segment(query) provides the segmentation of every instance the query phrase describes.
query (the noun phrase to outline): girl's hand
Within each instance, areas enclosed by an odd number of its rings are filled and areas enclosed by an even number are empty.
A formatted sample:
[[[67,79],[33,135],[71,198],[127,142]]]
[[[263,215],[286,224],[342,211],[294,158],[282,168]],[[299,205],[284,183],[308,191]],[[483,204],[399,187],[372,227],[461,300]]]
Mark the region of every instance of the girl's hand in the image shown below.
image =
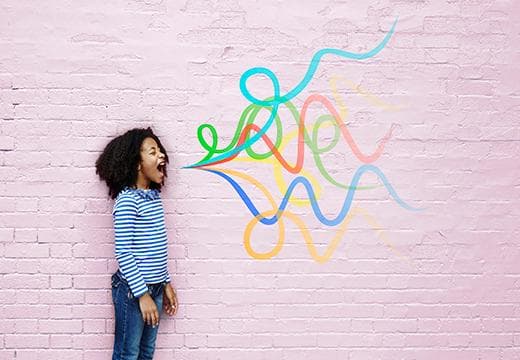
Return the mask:
[[[166,313],[170,316],[176,315],[178,307],[178,303],[175,291],[169,282],[165,286],[163,296],[163,308]]]
[[[153,299],[149,293],[146,293],[139,298],[139,305],[142,315],[143,319],[145,323],[151,326],[157,326],[159,322],[159,313],[156,305]]]

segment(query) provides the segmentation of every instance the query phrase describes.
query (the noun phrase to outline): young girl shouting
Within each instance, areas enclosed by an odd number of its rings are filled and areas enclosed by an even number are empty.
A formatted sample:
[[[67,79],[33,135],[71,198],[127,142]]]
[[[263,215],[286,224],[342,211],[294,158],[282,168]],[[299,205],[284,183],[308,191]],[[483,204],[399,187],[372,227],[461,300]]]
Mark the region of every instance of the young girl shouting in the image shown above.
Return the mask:
[[[172,286],[167,266],[168,255],[167,250],[168,243],[160,191],[166,177],[166,165],[169,161],[166,151],[158,138],[150,128],[144,129],[135,128],[110,141],[96,162],[96,172],[109,187],[109,194],[115,202],[112,214],[114,223],[115,241],[115,256],[118,262],[119,268],[112,276],[112,295],[115,311],[115,334],[112,360],[139,360],[152,359],[154,351],[161,309],[171,316],[176,314],[178,306],[176,295]]]

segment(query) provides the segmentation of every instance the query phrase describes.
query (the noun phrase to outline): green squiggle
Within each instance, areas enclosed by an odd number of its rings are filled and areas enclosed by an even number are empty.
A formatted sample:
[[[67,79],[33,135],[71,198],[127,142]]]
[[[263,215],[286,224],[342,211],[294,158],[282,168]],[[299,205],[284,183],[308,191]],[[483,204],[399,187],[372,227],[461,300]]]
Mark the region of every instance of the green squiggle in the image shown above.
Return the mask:
[[[334,179],[326,169],[321,159],[321,155],[331,151],[338,144],[340,133],[338,124],[334,120],[334,116],[326,114],[319,117],[313,128],[311,138],[305,128],[303,133],[304,141],[310,149],[317,167],[323,177],[332,184],[343,189],[352,189],[352,185],[341,183]],[[197,133],[199,141],[204,149],[208,151],[207,155],[200,162],[209,159],[215,154],[224,153],[235,146],[244,127],[253,123],[262,109],[270,111],[272,106],[264,105],[251,104],[243,111],[232,139],[228,146],[222,149],[218,149],[218,138],[215,128],[210,124],[203,124],[199,126]],[[331,123],[334,129],[333,137],[330,143],[322,148],[318,144],[318,135],[320,127],[328,122]],[[279,148],[283,139],[283,130],[281,120],[277,112],[275,122],[277,131],[276,136],[275,147]],[[256,160],[263,160],[272,156],[273,152],[269,150],[262,154],[257,153],[250,146],[245,150],[249,156]],[[296,107],[290,100],[283,104],[289,109],[291,114],[298,126],[300,119],[300,114]],[[354,189],[365,190],[376,188],[383,185],[371,185],[367,186],[358,186]],[[204,129],[208,129],[211,135],[211,144],[205,139],[203,133]],[[269,97],[264,101],[270,101]],[[249,138],[249,134],[247,134],[247,139]]]
[[[226,147],[227,151],[220,153],[215,158],[203,160],[191,165],[185,167],[190,168],[203,166],[211,162],[216,162],[230,157],[249,147],[261,138],[265,134],[272,124],[277,115],[279,105],[285,103],[295,97],[306,87],[313,77],[323,56],[329,54],[348,59],[361,60],[370,58],[378,54],[386,45],[389,41],[393,33],[398,20],[397,17],[392,26],[381,42],[375,47],[369,51],[362,53],[355,53],[338,49],[328,48],[322,49],[315,53],[303,78],[294,88],[284,95],[280,94],[280,84],[278,78],[270,69],[263,67],[257,67],[251,68],[244,72],[240,79],[240,89],[244,97],[254,104],[265,106],[272,106],[270,117],[260,131],[239,146],[235,147]],[[252,95],[247,86],[248,79],[257,75],[264,75],[269,78],[273,86],[273,96],[268,100],[261,100]],[[212,144],[216,147],[216,141]]]

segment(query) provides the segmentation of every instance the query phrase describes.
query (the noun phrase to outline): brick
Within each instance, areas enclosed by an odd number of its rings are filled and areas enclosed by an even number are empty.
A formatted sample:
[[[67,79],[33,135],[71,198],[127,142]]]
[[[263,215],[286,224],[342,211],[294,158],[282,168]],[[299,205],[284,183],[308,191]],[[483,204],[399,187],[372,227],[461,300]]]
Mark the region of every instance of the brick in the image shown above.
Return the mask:
[[[0,350],[0,359],[3,360],[10,360],[15,358],[16,354],[15,350]]]
[[[39,335],[17,334],[15,335],[5,335],[5,345],[7,349],[12,348],[18,349],[29,348],[45,348],[49,346],[49,335]]]
[[[27,244],[22,243],[20,244],[6,244],[5,253],[5,257],[24,258],[45,258],[49,256],[49,246],[44,244],[31,244],[27,243]]]
[[[113,336],[110,334],[77,334],[73,339],[73,348],[84,349],[105,349],[113,346]]]
[[[15,272],[19,274],[37,274],[39,271],[39,264],[40,266],[39,260],[35,258],[33,259],[28,259],[24,258],[20,259],[19,258],[12,261],[14,261],[14,266],[15,267],[11,268],[10,274]],[[15,269],[15,271],[12,270]]]
[[[72,255],[72,245],[70,244],[51,244],[50,247],[50,256],[54,258],[70,258]]]
[[[37,349],[39,350],[30,351],[22,350],[17,352],[17,359],[28,360],[34,359],[43,360],[50,360],[58,358],[65,360],[69,360],[78,359],[78,357],[81,357],[81,351],[77,350],[66,349],[53,350],[55,349]]]
[[[105,325],[105,320],[101,319],[86,319],[88,320],[83,320],[83,332],[86,333],[105,333],[106,326]]]
[[[72,275],[56,275],[56,274],[50,276],[50,282],[51,288],[55,288],[62,289],[71,288],[72,286]]]
[[[37,242],[38,238],[37,237],[37,230],[35,229],[23,229],[17,228],[16,230],[15,228],[15,233],[14,237],[16,242]]]
[[[16,319],[13,333],[22,334],[31,334],[37,331],[38,331],[38,320],[36,319]]]
[[[0,151],[11,151],[15,149],[15,139],[14,137],[4,136],[0,136]]]
[[[84,292],[80,290],[70,290],[40,290],[40,299],[43,303],[50,304],[80,304],[84,302]]]
[[[82,332],[82,324],[81,320],[72,320],[69,319],[65,320],[39,320],[39,329],[40,333],[44,334],[48,333],[53,334],[76,334]]]
[[[54,304],[50,307],[49,316],[50,318],[55,319],[71,319],[72,317],[72,305],[68,305]]]
[[[0,229],[0,238],[2,243],[6,243],[11,242],[14,240],[14,235],[15,229],[9,228],[4,228]]]
[[[3,276],[3,286],[16,289],[17,288],[23,289],[24,288],[30,288],[43,289],[48,288],[49,284],[49,278],[47,275],[37,274],[7,274]]]
[[[54,349],[70,349],[72,346],[72,337],[74,336],[67,334],[51,334],[50,337],[50,347]]]
[[[26,289],[18,289],[16,293],[16,303],[19,304],[39,304],[40,302],[40,295],[38,290]]]

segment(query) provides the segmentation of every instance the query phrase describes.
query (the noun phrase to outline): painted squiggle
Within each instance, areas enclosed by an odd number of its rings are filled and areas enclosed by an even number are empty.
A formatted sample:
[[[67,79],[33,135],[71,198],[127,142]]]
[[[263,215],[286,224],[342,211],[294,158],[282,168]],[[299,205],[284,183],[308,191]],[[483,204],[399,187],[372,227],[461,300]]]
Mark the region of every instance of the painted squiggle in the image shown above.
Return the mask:
[[[322,57],[329,54],[347,59],[362,60],[370,58],[378,54],[386,45],[390,39],[397,23],[397,18],[391,28],[380,43],[370,51],[362,53],[357,53],[331,48],[322,49],[315,53],[310,63],[307,71],[300,83],[297,85],[285,95],[280,95],[280,84],[278,79],[274,72],[267,68],[263,67],[256,67],[249,69],[242,74],[240,81],[240,89],[244,97],[254,104],[258,105],[271,107],[271,113],[269,118],[263,127],[253,136],[249,138],[242,144],[235,147],[228,148],[222,153],[210,159],[204,159],[195,164],[185,166],[188,168],[202,166],[220,161],[232,156],[249,147],[261,138],[272,125],[277,114],[279,105],[289,101],[302,92],[312,79],[317,69]],[[247,86],[247,81],[252,77],[259,75],[266,75],[272,83],[273,87],[273,97],[267,100],[261,100],[252,95]],[[215,128],[208,124],[204,124],[204,128],[209,128],[214,140],[213,143],[216,147],[218,137]]]
[[[408,210],[415,211],[421,210],[420,208],[416,208],[409,205],[401,199],[380,169],[374,165],[366,164],[359,167],[356,171],[351,182],[351,187],[346,194],[343,206],[336,217],[332,219],[328,219],[322,212],[316,199],[313,187],[305,177],[301,176],[296,177],[289,186],[276,212],[276,214],[268,218],[260,216],[260,212],[247,194],[243,189],[236,181],[226,174],[217,170],[201,167],[201,169],[218,175],[230,183],[247,207],[253,216],[258,217],[261,222],[266,225],[271,225],[276,223],[280,215],[286,208],[292,193],[298,184],[302,184],[308,194],[314,214],[322,224],[329,226],[334,226],[339,224],[347,215],[352,203],[356,189],[354,189],[361,177],[366,172],[371,172],[377,175],[387,189],[392,198],[402,207]]]
[[[329,83],[339,110],[323,95],[313,94],[307,97],[299,113],[291,100],[303,91],[313,78],[324,55],[333,55],[349,59],[362,60],[375,56],[385,47],[392,35],[397,22],[397,18],[382,41],[373,49],[364,53],[354,53],[336,49],[322,49],[315,53],[303,78],[293,89],[282,96],[278,79],[272,71],[263,67],[252,68],[243,73],[240,80],[240,89],[243,96],[251,102],[242,113],[231,142],[221,149],[218,143],[218,133],[212,124],[201,124],[197,131],[198,141],[207,152],[200,161],[184,168],[195,168],[218,175],[230,184],[246,206],[253,217],[246,227],[244,235],[244,245],[249,255],[257,259],[267,259],[277,255],[283,245],[285,234],[283,218],[291,220],[301,232],[311,256],[318,262],[325,262],[331,257],[352,218],[357,215],[363,216],[379,234],[383,231],[365,210],[353,204],[355,192],[384,186],[395,202],[407,210],[417,211],[422,209],[410,205],[402,200],[379,167],[372,164],[381,156],[394,128],[394,123],[378,143],[375,151],[370,154],[363,153],[350,133],[345,120],[348,115],[348,109],[339,93],[337,86],[338,82],[345,84],[364,97],[371,103],[388,111],[397,111],[398,107],[388,104],[345,79],[341,77],[332,77]],[[326,217],[319,205],[321,188],[318,181],[304,168],[304,155],[305,145],[310,149],[315,163],[322,176],[330,183],[346,190],[344,202],[337,215],[331,218]],[[363,163],[355,172],[350,183],[341,182],[333,178],[323,165],[321,155],[333,149],[339,141],[341,136],[354,156]],[[278,206],[264,186],[249,175],[230,169],[215,168],[215,166],[233,161],[272,163],[276,182],[283,196]],[[305,224],[302,219],[287,209],[290,203],[311,207],[314,214],[321,223],[327,226],[339,226],[336,235],[327,248],[324,254],[320,255]],[[255,226],[260,223],[267,226],[277,225],[279,234],[277,243],[274,248],[265,253],[258,253],[251,247],[251,234]],[[260,75],[269,77],[273,87],[273,95],[262,100],[252,95],[247,85],[249,78]],[[271,204],[271,209],[260,211],[247,193],[232,176],[241,178],[261,189]],[[297,129],[284,137],[279,112],[281,105],[286,106],[297,125]],[[314,103],[322,105],[329,113],[319,116],[311,128],[306,120],[309,106]],[[297,138],[296,160],[291,165],[281,153],[290,141]],[[332,127],[334,131],[332,141],[323,147],[318,144],[318,132],[325,127]],[[381,184],[368,186],[359,186],[362,176],[367,172],[375,174]],[[263,110],[268,111],[269,117],[262,127],[254,124],[256,118]],[[260,140],[267,146],[268,150],[262,153],[256,152],[251,146]],[[299,175],[287,185],[282,176],[282,168],[292,174]],[[292,194],[300,184],[305,190],[307,198],[297,198]],[[276,128],[276,139],[271,139],[266,133],[274,124]],[[244,150],[249,157],[237,157]]]
[[[315,164],[322,176],[329,182],[338,188],[348,189],[352,187],[346,183],[341,183],[330,174],[325,167],[320,156],[330,151],[336,146],[339,141],[340,133],[338,123],[332,115],[328,114],[324,114],[318,117],[317,121],[313,124],[306,125],[306,130],[304,133],[304,139],[307,146],[311,151]],[[339,92],[337,86],[338,80],[348,85],[352,90],[366,98],[373,105],[387,111],[398,111],[401,107],[387,103],[343,77],[337,76],[333,76],[329,82],[330,87],[334,98],[339,108],[339,114],[343,123],[348,114],[348,109]],[[283,167],[277,160],[270,157],[273,152],[269,151],[263,154],[258,154],[251,148],[245,149],[249,157],[237,157],[233,161],[246,162],[259,162],[272,165],[274,178],[281,193],[287,192],[287,185],[283,177],[282,171]],[[276,145],[277,149],[281,154],[288,144],[298,136],[300,128],[294,130],[282,136],[281,129],[277,121]],[[330,128],[331,126],[334,131],[331,142],[325,146],[318,144],[318,135],[321,128]],[[310,180],[316,192],[316,198],[320,199],[321,187],[318,181],[308,172],[302,169],[302,174]],[[290,101],[285,104],[298,125],[299,113],[295,106]],[[290,198],[290,203],[299,206],[305,206],[310,205],[309,199],[301,199],[293,197]],[[372,185],[362,186],[358,185],[355,189],[362,190],[368,190],[380,187],[383,185]],[[248,123],[254,120],[258,112],[253,116],[247,118]],[[278,118],[274,120],[281,121]],[[242,124],[237,128],[241,128]],[[308,135],[312,132],[312,136]]]
[[[327,246],[323,254],[319,254],[318,250],[313,240],[311,233],[302,218],[288,210],[284,211],[277,222],[278,228],[278,240],[271,250],[264,252],[259,252],[253,249],[252,242],[252,233],[254,229],[260,222],[259,217],[254,217],[246,226],[244,233],[244,246],[248,254],[253,258],[261,260],[267,260],[277,255],[282,250],[285,240],[285,227],[284,218],[291,220],[298,228],[302,235],[309,253],[314,260],[319,263],[324,263],[330,259],[341,242],[351,220],[357,216],[362,216],[376,233],[379,239],[399,257],[407,261],[411,261],[408,257],[400,253],[388,240],[382,228],[373,217],[365,209],[355,205],[336,230],[334,236]],[[218,168],[212,170],[217,170],[230,176],[234,176],[245,180],[259,189],[268,201],[272,209],[265,211],[260,214],[263,217],[273,216],[276,212],[276,203],[272,195],[263,184],[253,177],[242,172],[234,170]]]
[[[305,127],[305,120],[308,108],[314,102],[318,102],[324,105],[333,117],[346,142],[349,146],[356,157],[361,161],[365,163],[370,163],[378,159],[381,155],[387,142],[391,136],[393,128],[391,128],[380,142],[375,152],[370,155],[366,155],[361,152],[350,132],[331,102],[323,96],[318,94],[314,94],[309,96],[303,104],[302,111],[298,121],[298,135],[297,158],[295,165],[290,165],[280,153],[276,146],[266,134],[262,134],[261,138],[269,148],[271,152],[287,171],[294,174],[299,173],[302,168],[304,159],[304,147],[305,143],[310,144],[311,141]],[[258,134],[263,130],[252,122],[245,126],[240,135],[236,148],[240,147],[247,142],[251,131],[255,131]],[[239,153],[236,153],[222,160],[210,162],[203,166],[208,166],[220,164],[230,161],[237,157]],[[317,144],[317,132],[314,131],[312,144]],[[318,121],[317,130],[322,122]]]

